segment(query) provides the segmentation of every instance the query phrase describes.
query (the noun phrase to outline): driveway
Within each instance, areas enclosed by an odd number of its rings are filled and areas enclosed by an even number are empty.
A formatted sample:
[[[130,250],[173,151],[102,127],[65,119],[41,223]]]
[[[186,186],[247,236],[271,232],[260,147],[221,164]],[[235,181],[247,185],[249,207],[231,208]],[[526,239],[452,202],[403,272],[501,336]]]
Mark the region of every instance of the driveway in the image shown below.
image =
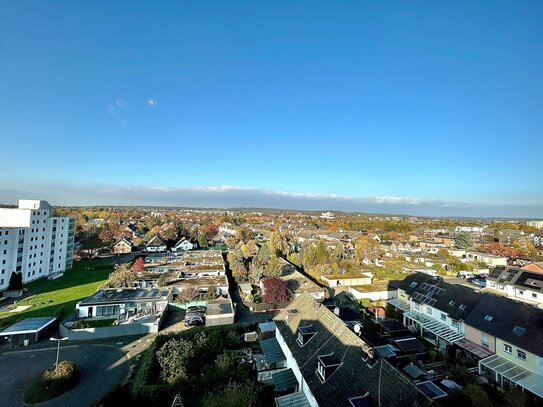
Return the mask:
[[[128,367],[127,360],[123,351],[111,345],[101,344],[87,344],[61,345],[60,354],[60,360],[69,360],[75,363],[82,374],[81,382],[72,390],[53,400],[38,405],[40,406],[49,407],[68,407],[72,406],[91,407],[126,376]],[[44,349],[29,349],[10,352],[6,352],[0,355],[0,388],[2,392],[0,403],[1,407],[26,406],[22,402],[22,397],[25,390],[39,372],[54,365],[56,354],[56,348],[52,347]]]

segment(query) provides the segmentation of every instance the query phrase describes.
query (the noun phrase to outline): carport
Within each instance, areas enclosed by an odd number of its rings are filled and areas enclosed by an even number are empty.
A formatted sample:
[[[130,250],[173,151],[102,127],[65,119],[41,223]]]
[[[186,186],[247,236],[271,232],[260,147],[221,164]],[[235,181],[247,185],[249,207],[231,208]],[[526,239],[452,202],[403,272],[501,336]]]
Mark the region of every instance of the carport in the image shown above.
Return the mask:
[[[56,329],[56,324],[57,318],[53,317],[38,317],[34,318],[27,318],[20,321],[0,332],[0,338],[9,337],[9,342],[12,346],[24,344],[25,346],[29,343],[33,343],[37,342],[45,337],[48,337],[51,332]]]

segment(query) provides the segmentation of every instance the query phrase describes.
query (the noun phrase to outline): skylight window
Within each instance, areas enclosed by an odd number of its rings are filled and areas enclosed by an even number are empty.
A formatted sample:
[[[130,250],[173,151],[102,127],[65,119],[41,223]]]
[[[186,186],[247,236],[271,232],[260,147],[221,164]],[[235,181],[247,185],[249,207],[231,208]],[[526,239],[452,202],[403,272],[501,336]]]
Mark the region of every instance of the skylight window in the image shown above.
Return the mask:
[[[490,322],[495,318],[491,315],[486,315],[484,318],[485,321]]]
[[[450,300],[448,304],[451,306],[453,306],[457,303],[453,300]]]
[[[415,282],[411,282],[410,285],[411,288],[415,288],[418,284],[418,283],[414,281]]]
[[[466,305],[462,304],[459,306],[459,309],[464,310],[466,310],[467,306],[466,308]]]
[[[525,333],[526,329],[520,326],[515,326],[513,330],[513,333],[517,335],[517,336],[521,336]]]

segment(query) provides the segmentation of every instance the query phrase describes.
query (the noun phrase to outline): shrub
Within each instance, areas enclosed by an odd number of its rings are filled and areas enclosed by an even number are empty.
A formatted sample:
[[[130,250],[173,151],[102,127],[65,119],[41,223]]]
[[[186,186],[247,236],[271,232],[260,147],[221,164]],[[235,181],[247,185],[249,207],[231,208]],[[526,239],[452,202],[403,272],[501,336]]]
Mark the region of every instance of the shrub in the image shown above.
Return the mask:
[[[89,327],[89,326],[85,320],[79,319],[81,320],[78,320],[73,324],[72,329],[84,329]]]
[[[37,376],[29,389],[24,393],[23,402],[32,404],[44,402],[60,395],[71,389],[80,381],[81,374],[74,363],[67,361],[60,361],[56,369],[49,370],[45,370]]]

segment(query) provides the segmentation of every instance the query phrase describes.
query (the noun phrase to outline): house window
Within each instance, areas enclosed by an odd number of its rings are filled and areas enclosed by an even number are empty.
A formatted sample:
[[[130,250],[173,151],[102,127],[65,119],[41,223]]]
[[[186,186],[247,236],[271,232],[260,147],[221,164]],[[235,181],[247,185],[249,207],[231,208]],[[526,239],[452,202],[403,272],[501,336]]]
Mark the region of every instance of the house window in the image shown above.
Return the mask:
[[[96,316],[116,315],[120,313],[120,308],[119,304],[114,306],[105,306],[97,307],[96,310]]]
[[[518,350],[517,351],[517,357],[522,360],[525,361],[526,361],[526,353],[522,351]]]
[[[442,313],[441,314],[441,319],[442,321],[446,321],[446,314]]]
[[[512,346],[507,344],[504,344],[503,350],[507,353],[512,354]]]
[[[454,327],[458,327],[458,321],[453,319],[451,322],[452,322],[452,326]]]
[[[414,303],[414,307],[416,310],[420,310],[420,304],[416,303]]]
[[[426,310],[427,314],[432,315],[432,308],[428,306],[427,305]]]
[[[532,293],[532,298],[538,299],[537,298],[537,293]]]
[[[491,315],[486,315],[484,318],[485,321],[490,322],[495,318]]]
[[[518,292],[519,295],[524,295],[524,291],[520,290]]]
[[[487,335],[483,334],[481,334],[481,345],[486,348],[489,348],[489,339]]]

